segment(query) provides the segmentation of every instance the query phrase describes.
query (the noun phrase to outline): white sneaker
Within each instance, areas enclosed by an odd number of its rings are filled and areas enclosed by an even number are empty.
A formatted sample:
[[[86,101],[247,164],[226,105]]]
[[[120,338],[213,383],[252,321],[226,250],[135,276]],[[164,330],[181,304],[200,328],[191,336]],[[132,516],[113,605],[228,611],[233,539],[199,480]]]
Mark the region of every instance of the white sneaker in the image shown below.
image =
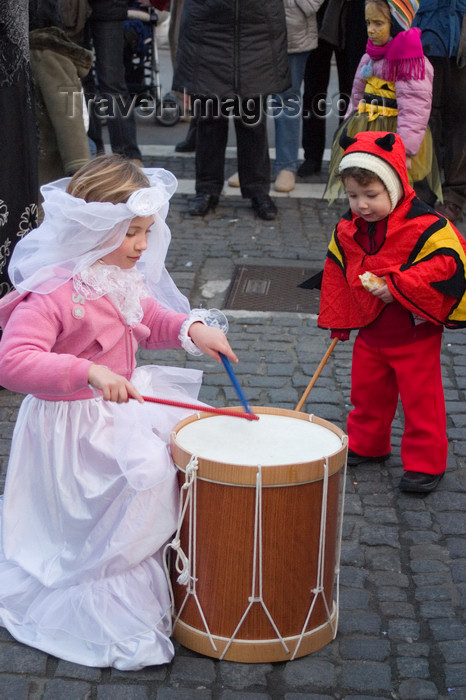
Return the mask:
[[[275,181],[274,185],[274,189],[279,192],[288,192],[292,191],[295,187],[295,173],[291,171],[287,170],[281,170],[278,174]]]
[[[236,172],[230,176],[227,181],[229,186],[232,187],[239,188],[240,186],[239,176],[238,172]]]

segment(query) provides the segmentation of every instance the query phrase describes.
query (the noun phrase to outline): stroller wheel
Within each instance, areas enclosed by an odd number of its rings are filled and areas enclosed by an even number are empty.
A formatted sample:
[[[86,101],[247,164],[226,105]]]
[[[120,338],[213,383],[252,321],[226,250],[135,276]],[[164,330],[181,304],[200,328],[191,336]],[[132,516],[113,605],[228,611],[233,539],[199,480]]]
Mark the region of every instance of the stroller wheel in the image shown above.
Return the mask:
[[[162,99],[161,104],[157,105],[155,119],[157,123],[163,126],[174,126],[180,120],[181,112],[181,107],[179,101],[174,95],[167,93]]]

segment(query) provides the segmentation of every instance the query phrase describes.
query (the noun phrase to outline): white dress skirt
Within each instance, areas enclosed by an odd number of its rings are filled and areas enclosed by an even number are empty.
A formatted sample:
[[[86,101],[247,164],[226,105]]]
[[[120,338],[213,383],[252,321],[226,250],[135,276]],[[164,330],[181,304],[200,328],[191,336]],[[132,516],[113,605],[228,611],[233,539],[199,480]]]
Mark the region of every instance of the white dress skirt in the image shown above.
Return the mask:
[[[75,401],[46,401],[27,395],[20,408],[13,437],[4,496],[1,500],[0,593],[0,622],[19,641],[63,659],[82,665],[134,670],[171,661],[174,652],[171,640],[171,604],[162,550],[176,529],[178,516],[178,491],[176,470],[169,454],[169,435],[175,424],[193,411],[133,400],[125,404],[104,401],[101,397]],[[132,380],[142,394],[188,402],[198,397],[202,371],[153,366],[136,368]]]

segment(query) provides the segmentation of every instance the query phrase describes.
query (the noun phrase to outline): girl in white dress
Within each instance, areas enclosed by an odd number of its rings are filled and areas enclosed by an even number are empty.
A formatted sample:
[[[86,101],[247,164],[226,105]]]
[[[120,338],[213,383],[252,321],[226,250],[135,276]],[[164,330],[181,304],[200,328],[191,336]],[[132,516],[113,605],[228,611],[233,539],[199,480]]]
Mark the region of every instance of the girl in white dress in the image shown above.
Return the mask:
[[[216,314],[201,310],[191,311],[163,265],[171,236],[164,219],[177,181],[171,173],[160,169],[144,170],[116,155],[95,158],[71,178],[44,186],[44,222],[16,245],[8,271],[15,289],[0,302],[0,324],[4,331],[0,347],[0,385],[27,394],[19,411],[12,442],[4,497],[0,499],[1,517],[0,573],[0,622],[19,641],[74,663],[130,670],[168,662],[172,658],[170,597],[161,552],[178,525],[178,491],[176,473],[168,449],[169,431],[189,412],[143,401],[144,394],[187,402],[197,397],[202,372],[170,367],[135,367],[137,345],[150,349],[180,347],[195,354],[206,353],[220,361],[219,351],[236,361]]]

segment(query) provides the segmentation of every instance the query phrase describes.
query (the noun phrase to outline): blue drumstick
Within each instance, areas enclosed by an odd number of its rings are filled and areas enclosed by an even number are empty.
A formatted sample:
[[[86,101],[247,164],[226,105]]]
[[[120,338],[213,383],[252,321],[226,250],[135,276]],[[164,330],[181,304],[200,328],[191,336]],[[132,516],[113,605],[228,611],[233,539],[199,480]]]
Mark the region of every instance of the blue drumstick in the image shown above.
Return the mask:
[[[246,412],[250,414],[254,414],[253,413],[243,392],[236,377],[229,361],[227,357],[223,353],[219,353],[220,357],[229,376],[239,398]]]

